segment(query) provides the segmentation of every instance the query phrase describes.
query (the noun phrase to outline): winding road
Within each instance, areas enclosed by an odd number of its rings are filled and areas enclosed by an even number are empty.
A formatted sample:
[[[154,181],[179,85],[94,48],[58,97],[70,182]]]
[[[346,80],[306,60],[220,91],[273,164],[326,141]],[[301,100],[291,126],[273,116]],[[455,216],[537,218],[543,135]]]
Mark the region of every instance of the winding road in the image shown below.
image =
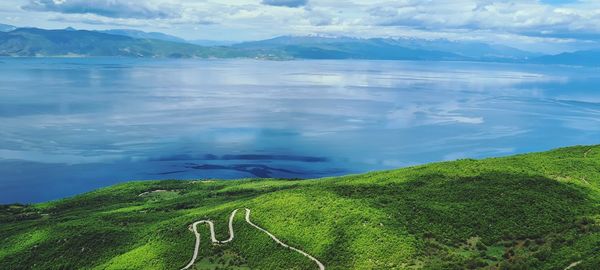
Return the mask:
[[[194,264],[198,257],[200,245],[200,235],[196,227],[200,224],[208,224],[210,231],[211,239],[212,243],[217,244],[223,244],[231,242],[234,239],[233,220],[239,209],[235,209],[230,215],[228,227],[229,227],[229,238],[225,240],[220,241],[216,239],[216,234],[214,228],[214,223],[210,220],[203,220],[195,222],[191,226],[196,238],[195,246],[193,256],[190,262],[183,268],[180,270],[186,270],[191,268]],[[314,257],[307,253],[301,250],[286,244],[280,240],[275,236],[271,233],[265,229],[260,227],[252,222],[251,222],[250,218],[251,210],[247,208],[245,210],[245,218],[246,222],[255,228],[263,232],[273,239],[276,243],[284,247],[292,250],[299,253],[304,256],[308,258],[316,263],[320,270],[325,270],[325,266],[318,260]]]

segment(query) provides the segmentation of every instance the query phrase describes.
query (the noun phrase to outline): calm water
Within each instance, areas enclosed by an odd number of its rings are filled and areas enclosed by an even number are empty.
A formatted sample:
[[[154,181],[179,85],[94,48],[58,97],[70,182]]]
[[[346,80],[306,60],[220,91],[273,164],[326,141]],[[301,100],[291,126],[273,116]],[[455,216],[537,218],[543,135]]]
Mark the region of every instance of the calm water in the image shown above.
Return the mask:
[[[498,64],[377,61],[310,61],[276,62],[241,60],[217,61],[183,60],[87,59],[0,59],[0,203],[45,201],[79,193],[123,181],[138,179],[186,179],[264,177],[310,178],[371,171],[467,157],[478,158],[544,150],[562,146],[600,143],[600,73],[598,69]]]

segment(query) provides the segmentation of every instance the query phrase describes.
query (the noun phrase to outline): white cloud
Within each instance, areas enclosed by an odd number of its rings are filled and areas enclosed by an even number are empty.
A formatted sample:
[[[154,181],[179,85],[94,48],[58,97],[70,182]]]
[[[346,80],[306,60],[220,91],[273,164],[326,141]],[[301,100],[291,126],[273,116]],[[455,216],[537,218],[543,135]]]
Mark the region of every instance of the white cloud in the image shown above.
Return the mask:
[[[166,3],[160,3],[149,1],[137,2],[118,0],[32,0],[27,4],[22,6],[24,10],[55,12],[70,14],[94,14],[105,17],[114,18],[158,19],[173,18],[179,16],[181,7],[178,5]]]
[[[89,24],[93,27],[121,25],[129,25],[147,29],[156,28],[168,29],[173,32],[182,34],[189,38],[211,38],[216,34],[226,35],[230,39],[254,39],[286,34],[303,34],[322,33],[368,37],[377,36],[393,36],[429,38],[468,39],[484,40],[536,47],[528,44],[556,44],[556,48],[585,39],[600,40],[600,2],[584,0],[558,5],[545,4],[536,0],[502,1],[480,0],[457,0],[453,1],[437,0],[351,0],[347,1],[329,0],[287,0],[283,1],[267,0],[196,1],[188,0],[159,0],[139,1],[115,0],[7,0],[0,4],[0,16],[20,17],[22,22],[38,26],[75,24],[82,28]]]
[[[304,6],[308,4],[308,0],[262,0],[262,3],[266,5],[278,6],[289,7],[299,7]]]

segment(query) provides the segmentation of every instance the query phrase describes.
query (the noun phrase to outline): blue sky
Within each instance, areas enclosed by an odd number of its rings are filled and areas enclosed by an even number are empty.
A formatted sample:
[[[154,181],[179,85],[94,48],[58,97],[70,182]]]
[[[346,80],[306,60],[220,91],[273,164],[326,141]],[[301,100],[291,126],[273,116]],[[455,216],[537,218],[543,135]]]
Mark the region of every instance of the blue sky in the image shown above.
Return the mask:
[[[411,37],[416,38],[485,41],[541,51],[557,51],[596,47],[600,37],[600,0],[530,0],[508,1],[476,0],[349,0],[345,1],[333,0],[151,0],[142,1],[122,0],[3,0],[0,4],[0,23],[47,28],[63,28],[70,26],[80,29],[98,29],[133,28],[148,31],[157,31],[192,39],[229,40],[255,40],[281,35],[307,35],[312,34],[366,37]]]

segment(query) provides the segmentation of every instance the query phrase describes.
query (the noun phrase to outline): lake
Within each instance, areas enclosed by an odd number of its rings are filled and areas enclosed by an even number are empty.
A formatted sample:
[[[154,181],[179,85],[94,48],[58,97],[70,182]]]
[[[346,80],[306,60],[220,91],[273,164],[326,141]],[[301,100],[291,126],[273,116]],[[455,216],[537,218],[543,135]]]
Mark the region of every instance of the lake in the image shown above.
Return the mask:
[[[358,61],[153,60],[149,59],[80,58],[0,58],[0,203],[48,201],[129,180],[275,177],[282,178],[316,178],[403,167],[435,161],[502,156],[574,145],[600,143],[600,70],[591,68],[506,64],[444,62]]]

